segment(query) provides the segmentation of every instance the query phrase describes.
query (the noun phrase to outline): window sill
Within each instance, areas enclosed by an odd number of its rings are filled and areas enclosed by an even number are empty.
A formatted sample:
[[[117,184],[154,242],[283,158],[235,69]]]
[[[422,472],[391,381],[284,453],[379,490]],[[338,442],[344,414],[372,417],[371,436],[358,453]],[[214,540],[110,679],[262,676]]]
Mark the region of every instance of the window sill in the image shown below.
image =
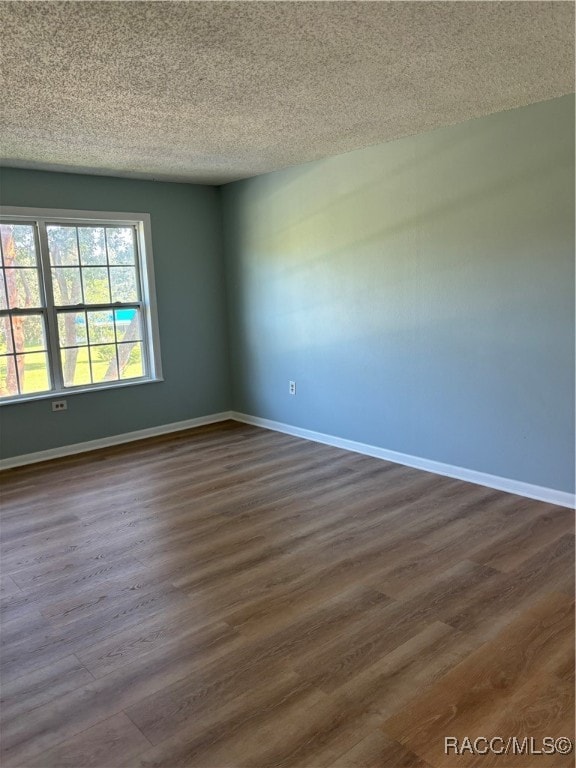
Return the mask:
[[[132,380],[120,383],[113,383],[96,386],[77,387],[59,391],[35,393],[27,396],[8,399],[0,400],[0,406],[18,405],[40,400],[61,400],[77,394],[96,393],[102,391],[106,391],[148,384],[161,383],[165,380],[161,377],[158,378],[149,378],[138,380]]]

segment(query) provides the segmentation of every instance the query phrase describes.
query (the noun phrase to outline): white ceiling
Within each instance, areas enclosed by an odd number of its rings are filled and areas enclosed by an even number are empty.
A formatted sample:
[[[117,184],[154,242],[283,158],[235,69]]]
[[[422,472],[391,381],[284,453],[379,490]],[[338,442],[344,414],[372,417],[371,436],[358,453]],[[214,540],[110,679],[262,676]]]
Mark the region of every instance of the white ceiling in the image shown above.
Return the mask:
[[[574,6],[573,2],[235,2],[0,2],[0,14],[3,74],[2,156],[6,165],[215,184],[243,178],[565,94],[574,90]]]

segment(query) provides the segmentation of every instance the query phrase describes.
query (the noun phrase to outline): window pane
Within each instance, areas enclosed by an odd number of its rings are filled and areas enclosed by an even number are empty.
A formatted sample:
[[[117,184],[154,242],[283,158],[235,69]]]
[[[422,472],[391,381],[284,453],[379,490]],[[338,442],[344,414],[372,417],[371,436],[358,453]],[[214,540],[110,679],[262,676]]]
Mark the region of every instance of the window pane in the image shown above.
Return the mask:
[[[46,342],[44,324],[44,319],[42,315],[14,315],[12,318],[12,324],[13,336],[17,352],[29,352],[42,351],[46,350]]]
[[[90,347],[90,352],[92,367],[92,375],[94,383],[109,381],[118,379],[118,375],[116,353],[116,345],[105,345]]]
[[[112,215],[109,222],[87,214],[84,220],[66,219],[66,212],[52,212],[50,220],[41,215],[37,222],[28,215],[12,223],[6,215],[0,223],[0,397],[15,397],[44,392],[53,392],[55,377],[61,387],[82,387],[138,379],[147,376],[150,351],[145,344],[150,341],[147,330],[150,321],[141,296],[148,294],[143,284],[146,274],[139,271],[140,229],[130,222],[114,223],[119,220]],[[54,326],[47,306],[55,307]],[[45,275],[44,264],[51,270]],[[53,361],[51,349],[58,356]],[[63,376],[60,384],[60,365]]]
[[[106,230],[109,263],[113,265],[135,264],[134,235],[134,229],[131,227],[108,227]]]
[[[16,374],[15,361],[14,356],[2,356],[0,359],[0,396],[13,396],[19,394]]]
[[[87,345],[87,337],[86,318],[84,312],[58,312],[58,322],[59,344],[62,347],[69,347]]]
[[[34,236],[34,227],[31,225],[5,224],[0,227],[3,259],[5,266],[14,266],[35,267],[37,266],[35,241]]]
[[[118,356],[120,367],[120,379],[126,379],[135,378],[144,376],[142,346],[141,342],[121,344],[118,347]]]
[[[110,302],[110,293],[107,268],[95,267],[82,269],[85,303],[88,304],[104,304]]]
[[[52,276],[54,299],[56,305],[74,305],[82,303],[82,291],[80,277],[80,268],[52,268]]]
[[[116,328],[117,342],[141,340],[142,336],[140,320],[140,311],[136,309],[121,309],[115,310]]]
[[[88,327],[90,344],[114,343],[115,339],[114,323],[113,310],[105,311],[88,312]]]
[[[14,269],[10,268],[5,270],[5,276],[8,299],[10,308],[32,308],[42,306],[40,295],[40,289],[38,279],[38,270],[29,268],[19,269]]]
[[[0,317],[0,355],[2,355],[13,352],[13,347],[11,330],[10,317]]]
[[[17,356],[17,361],[20,380],[20,386],[22,394],[45,391],[50,389],[50,384],[48,370],[48,360],[46,352],[37,352]]]
[[[104,231],[104,227],[78,227],[78,237],[80,248],[80,259],[82,264],[90,266],[95,265],[106,265],[107,261],[106,254],[106,247]]]
[[[138,301],[139,297],[138,294],[136,278],[136,269],[133,267],[110,267],[110,277],[112,292],[112,302],[129,302]]]
[[[80,348],[70,348],[61,350],[61,358],[64,382],[64,386],[77,386],[92,383],[88,347],[82,347]]]
[[[4,310],[8,308],[7,299],[6,288],[5,283],[4,270],[0,270],[0,309]]]
[[[55,266],[75,266],[79,264],[76,229],[76,226],[67,226],[47,225],[47,232],[49,247],[50,263]]]

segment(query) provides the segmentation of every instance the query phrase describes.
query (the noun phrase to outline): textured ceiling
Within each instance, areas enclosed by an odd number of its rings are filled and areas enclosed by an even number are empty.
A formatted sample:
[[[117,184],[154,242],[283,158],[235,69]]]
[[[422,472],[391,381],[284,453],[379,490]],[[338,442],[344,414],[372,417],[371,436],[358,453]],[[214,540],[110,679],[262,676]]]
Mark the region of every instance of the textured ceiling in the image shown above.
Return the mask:
[[[574,90],[574,4],[564,2],[96,2],[0,2],[1,54],[3,67],[2,156],[6,165],[217,184],[254,175],[565,94]]]

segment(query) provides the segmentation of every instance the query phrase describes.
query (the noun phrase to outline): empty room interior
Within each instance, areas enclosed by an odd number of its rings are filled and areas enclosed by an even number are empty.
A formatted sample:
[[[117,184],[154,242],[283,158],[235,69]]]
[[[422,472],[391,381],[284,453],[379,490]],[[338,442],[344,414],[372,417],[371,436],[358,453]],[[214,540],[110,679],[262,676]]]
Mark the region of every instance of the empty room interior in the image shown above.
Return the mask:
[[[567,768],[574,764],[575,241],[574,2],[555,1],[257,2],[24,2],[2,0],[0,9],[3,80],[0,197],[1,765],[11,768]]]

